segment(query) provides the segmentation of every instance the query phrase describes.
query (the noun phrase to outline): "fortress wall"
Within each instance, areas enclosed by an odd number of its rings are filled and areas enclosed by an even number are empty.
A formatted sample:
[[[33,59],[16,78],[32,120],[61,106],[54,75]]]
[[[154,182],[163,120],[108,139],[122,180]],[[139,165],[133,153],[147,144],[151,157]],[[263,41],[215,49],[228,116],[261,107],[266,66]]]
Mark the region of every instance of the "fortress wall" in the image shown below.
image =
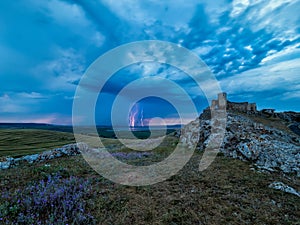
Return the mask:
[[[227,100],[227,94],[224,92],[218,94],[218,99],[216,100],[212,100],[211,105],[211,106],[204,110],[203,115],[206,118],[210,117],[210,110],[220,110],[224,109],[229,110],[242,112],[247,113],[255,113],[257,112],[257,108],[256,103],[240,102],[231,102]]]
[[[227,100],[227,93],[223,92],[218,94],[218,99],[216,100],[212,100],[211,107],[213,109],[224,109],[237,111],[244,112],[257,112],[256,103],[240,102],[239,103],[235,102],[231,102]]]
[[[234,110],[243,112],[247,112],[248,108],[248,102],[244,102],[238,103],[228,102],[227,105],[227,109],[230,110]]]

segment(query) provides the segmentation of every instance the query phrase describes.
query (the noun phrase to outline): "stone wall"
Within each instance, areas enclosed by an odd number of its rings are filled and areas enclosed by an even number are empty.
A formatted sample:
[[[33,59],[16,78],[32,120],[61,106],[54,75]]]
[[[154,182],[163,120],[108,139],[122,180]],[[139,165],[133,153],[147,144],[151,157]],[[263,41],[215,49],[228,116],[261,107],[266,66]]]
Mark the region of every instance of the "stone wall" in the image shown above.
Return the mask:
[[[213,109],[224,109],[234,111],[236,111],[248,113],[256,113],[257,111],[256,103],[240,102],[231,102],[227,100],[227,94],[225,93],[219,93],[218,95],[218,99],[216,100],[212,100],[211,107]]]
[[[256,103],[252,103],[244,102],[239,103],[227,101],[227,110],[238,111],[248,113],[246,112],[252,113],[250,112],[255,113],[257,112],[257,110]]]

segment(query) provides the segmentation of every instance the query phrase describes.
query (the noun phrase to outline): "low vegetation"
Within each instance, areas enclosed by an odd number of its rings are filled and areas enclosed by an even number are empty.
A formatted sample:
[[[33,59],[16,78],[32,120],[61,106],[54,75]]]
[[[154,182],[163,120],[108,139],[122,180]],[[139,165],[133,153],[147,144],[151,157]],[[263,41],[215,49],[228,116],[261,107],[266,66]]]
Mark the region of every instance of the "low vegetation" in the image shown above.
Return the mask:
[[[0,207],[1,222],[5,224],[86,224],[90,224],[95,221],[92,216],[86,211],[86,202],[91,195],[90,189],[91,187],[89,180],[72,176],[65,178],[58,173],[53,175],[48,174],[46,178],[34,182],[30,182],[25,187],[17,189],[13,191],[9,190],[4,190],[2,193],[2,203]]]
[[[56,224],[193,224],[299,224],[300,216],[300,206],[299,197],[268,188],[268,185],[274,181],[281,181],[299,190],[300,186],[299,178],[293,177],[286,177],[280,174],[267,174],[254,170],[251,164],[219,155],[210,167],[202,172],[197,171],[202,154],[195,153],[189,163],[177,174],[165,181],[151,186],[133,187],[116,184],[102,177],[94,171],[81,156],[65,157],[34,164],[23,164],[17,167],[0,172],[0,190],[2,194],[0,201],[0,219],[3,224],[51,224],[54,220]],[[142,165],[161,160],[168,155],[176,143],[176,139],[168,139],[160,149],[144,157],[121,157],[130,151],[125,148],[122,154],[116,156],[129,164]]]
[[[195,152],[191,159],[179,173],[162,182],[150,186],[134,187],[115,184],[96,173],[80,155],[69,157],[64,157],[32,164],[25,162],[16,167],[0,171],[0,224],[299,224],[300,218],[300,202],[297,196],[268,188],[269,184],[275,181],[280,181],[300,191],[300,180],[295,176],[288,176],[278,173],[263,173],[247,162],[227,158],[219,154],[214,162],[205,171],[199,172],[198,167],[202,156],[202,152]],[[22,129],[0,129],[0,156],[11,156],[15,157],[47,150],[74,142],[74,137],[72,133],[51,130],[29,129]],[[151,164],[163,160],[173,151],[178,141],[175,136],[167,136],[160,146],[153,151],[143,152],[137,152],[121,146],[118,140],[111,138],[102,138],[103,143],[115,157],[126,163],[139,166]],[[273,121],[275,125],[279,126],[278,121]],[[95,137],[89,136],[92,142]],[[145,136],[145,132],[140,135]]]

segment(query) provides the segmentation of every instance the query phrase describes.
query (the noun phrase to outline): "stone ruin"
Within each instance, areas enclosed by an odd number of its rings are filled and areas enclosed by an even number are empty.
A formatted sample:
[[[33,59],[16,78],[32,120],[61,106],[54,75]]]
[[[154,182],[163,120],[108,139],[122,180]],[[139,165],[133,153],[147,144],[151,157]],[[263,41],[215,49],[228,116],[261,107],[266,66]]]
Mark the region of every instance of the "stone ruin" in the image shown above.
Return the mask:
[[[225,109],[228,111],[234,111],[247,113],[251,114],[252,113],[257,113],[257,110],[256,103],[240,102],[231,102],[227,100],[227,93],[223,92],[218,94],[218,99],[216,100],[212,100],[211,107],[211,109],[215,110],[216,109]]]
[[[200,116],[201,119],[210,119],[211,117],[211,111],[217,112],[226,110],[226,111],[247,113],[248,114],[256,114],[258,113],[256,103],[240,102],[234,102],[228,101],[227,97],[227,93],[223,92],[218,94],[218,99],[216,100],[212,100],[211,105],[211,106],[204,109],[202,114]]]

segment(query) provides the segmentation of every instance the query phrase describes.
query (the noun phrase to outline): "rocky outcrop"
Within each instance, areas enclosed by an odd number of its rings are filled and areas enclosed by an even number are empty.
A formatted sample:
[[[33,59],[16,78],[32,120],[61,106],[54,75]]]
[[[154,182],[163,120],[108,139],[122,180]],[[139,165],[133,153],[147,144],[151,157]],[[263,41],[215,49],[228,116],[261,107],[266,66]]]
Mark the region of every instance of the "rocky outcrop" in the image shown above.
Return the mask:
[[[254,163],[260,169],[271,171],[280,171],[287,173],[295,174],[300,177],[300,141],[298,136],[294,136],[283,131],[265,126],[263,124],[257,123],[245,116],[229,113],[227,116],[227,121],[224,139],[219,151],[229,157],[250,161]],[[204,120],[202,115],[200,120],[199,139],[197,149],[201,151],[205,149],[211,133],[212,125],[210,120]],[[217,129],[218,124],[215,123],[213,129]],[[191,135],[195,132],[192,130]]]
[[[276,116],[288,122],[293,123],[300,123],[300,113],[296,112],[286,111],[288,112],[285,112],[275,113]]]
[[[11,168],[25,162],[32,164],[33,163],[39,162],[43,162],[57,158],[59,158],[65,156],[72,156],[81,154],[83,152],[90,152],[94,151],[97,155],[101,149],[95,149],[91,148],[86,144],[82,142],[81,143],[73,144],[66,145],[60,148],[56,148],[56,149],[43,152],[36,154],[27,155],[19,158],[6,157],[1,163],[0,161],[0,170],[3,170]],[[139,159],[148,157],[153,154],[150,152],[112,152],[111,155],[119,159],[125,159],[129,160],[134,159]],[[114,146],[106,146],[110,148]]]
[[[76,155],[80,154],[80,152],[78,144],[69,144],[57,149],[47,151],[37,154],[28,155],[18,158],[7,157],[4,161],[0,162],[0,169],[7,169],[15,166],[20,164],[22,162],[32,163],[37,162],[41,162],[52,159],[57,158],[64,156],[69,156]]]

